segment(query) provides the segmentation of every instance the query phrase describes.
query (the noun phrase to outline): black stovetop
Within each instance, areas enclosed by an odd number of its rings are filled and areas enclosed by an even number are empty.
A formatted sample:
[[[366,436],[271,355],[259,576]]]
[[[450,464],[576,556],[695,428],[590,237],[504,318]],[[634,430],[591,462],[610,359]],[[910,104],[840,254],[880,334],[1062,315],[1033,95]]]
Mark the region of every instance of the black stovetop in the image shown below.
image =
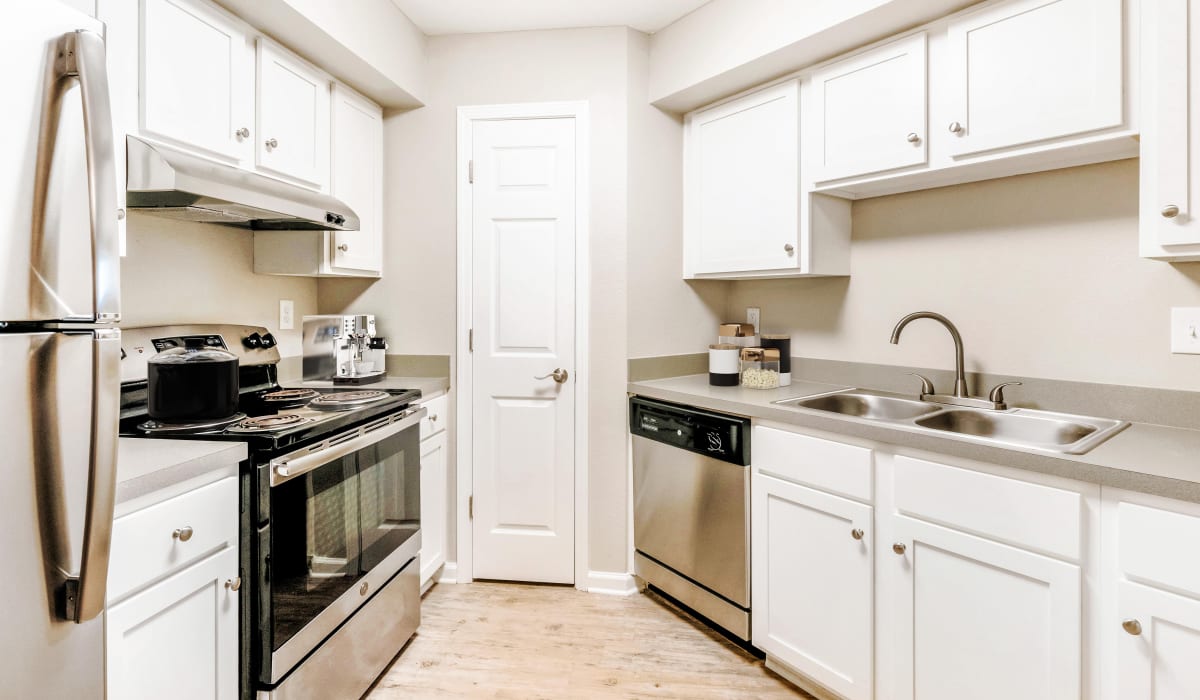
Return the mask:
[[[241,433],[232,431],[226,426],[193,432],[150,433],[138,427],[150,420],[146,412],[146,384],[142,382],[122,385],[120,436],[161,439],[209,440],[245,442],[252,453],[274,453],[316,439],[322,439],[337,432],[377,418],[403,410],[422,396],[420,390],[375,389],[368,385],[349,388],[327,388],[315,389],[320,395],[339,394],[366,391],[382,391],[388,397],[346,410],[320,411],[300,405],[281,405],[263,401],[264,395],[290,388],[274,383],[273,373],[247,372],[261,368],[242,368],[240,378],[243,388],[239,397],[238,411],[250,418],[266,416],[293,414],[306,419],[297,425],[266,433]]]

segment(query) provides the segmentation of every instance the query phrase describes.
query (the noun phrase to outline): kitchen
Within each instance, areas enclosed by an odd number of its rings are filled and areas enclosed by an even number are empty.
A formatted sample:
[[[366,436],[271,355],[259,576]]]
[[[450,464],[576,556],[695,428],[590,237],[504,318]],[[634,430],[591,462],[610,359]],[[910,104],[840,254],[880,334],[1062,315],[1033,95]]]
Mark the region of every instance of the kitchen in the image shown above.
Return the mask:
[[[4,584],[28,600],[18,627],[46,633],[4,638],[14,697],[640,697],[1193,698],[1200,695],[1200,573],[1188,553],[1200,546],[1199,423],[1200,234],[1194,222],[1200,86],[1190,42],[1200,31],[1195,0],[887,0],[795,6],[762,0],[585,3],[370,0],[334,5],[306,0],[58,0],[4,11],[29,34],[2,51],[20,79],[5,171],[4,359],[23,402],[8,431],[20,464],[4,481],[11,560],[47,574]],[[237,364],[238,412],[303,423],[270,437],[220,429],[150,438],[151,372],[202,355]],[[647,468],[698,460],[648,460],[639,402],[726,419],[743,450],[720,462],[735,482],[718,502],[694,500],[708,485],[681,471],[654,493]],[[285,572],[300,572],[308,601],[339,593],[296,634]],[[381,392],[350,412],[264,402],[289,389],[313,399]],[[688,566],[707,551],[741,576],[736,592]],[[643,536],[675,529],[696,548],[664,551]],[[786,357],[791,384],[763,391],[738,385],[746,371],[782,385]],[[56,146],[42,136],[55,93],[63,99]],[[105,130],[95,88],[103,65],[111,126]],[[171,213],[163,191],[199,195]],[[103,133],[111,133],[110,178],[103,175]],[[706,531],[733,504],[733,527]],[[205,396],[207,381],[164,397]],[[743,350],[787,341],[778,355]],[[95,381],[90,412],[76,403]]]

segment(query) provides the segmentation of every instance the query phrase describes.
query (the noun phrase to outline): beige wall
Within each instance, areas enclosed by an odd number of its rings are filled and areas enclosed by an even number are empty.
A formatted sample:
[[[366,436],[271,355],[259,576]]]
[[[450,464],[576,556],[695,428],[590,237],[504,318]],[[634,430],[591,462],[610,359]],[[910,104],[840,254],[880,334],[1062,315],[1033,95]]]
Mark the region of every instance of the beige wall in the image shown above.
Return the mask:
[[[591,308],[589,468],[590,570],[625,571],[627,558],[625,421],[626,245],[628,175],[627,119],[630,100],[627,69],[629,33],[624,27],[431,37],[427,42],[428,78],[427,107],[385,118],[385,212],[386,230],[384,278],[376,283],[322,279],[320,286],[322,312],[373,312],[396,354],[455,354],[456,324],[456,108],[465,105],[587,100],[590,106],[590,271]]]
[[[317,285],[315,279],[260,275],[253,273],[253,240],[251,232],[215,225],[173,221],[132,210],[128,222],[127,255],[121,262],[122,326],[129,327],[175,323],[230,323],[266,326],[278,338],[282,356],[301,355],[300,330],[280,331],[278,327],[278,304],[281,299],[294,300],[297,323],[303,315],[317,313]]]
[[[918,321],[906,329],[899,347],[887,343],[894,322],[910,311],[931,310],[945,314],[958,325],[964,338],[968,369],[1003,374],[1196,391],[1200,389],[1200,356],[1170,355],[1168,334],[1170,306],[1200,306],[1200,263],[1173,265],[1137,257],[1138,160],[1128,160],[855,202],[853,213],[852,277],[841,279],[734,282],[728,310],[731,314],[748,305],[761,305],[766,329],[794,333],[793,353],[800,356],[886,364],[952,368],[952,346],[946,332],[931,321]]]
[[[629,91],[628,262],[628,357],[633,358],[705,352],[708,344],[715,341],[730,283],[719,281],[682,281],[682,117],[661,110],[647,103],[649,51],[649,36],[630,30],[628,76]]]

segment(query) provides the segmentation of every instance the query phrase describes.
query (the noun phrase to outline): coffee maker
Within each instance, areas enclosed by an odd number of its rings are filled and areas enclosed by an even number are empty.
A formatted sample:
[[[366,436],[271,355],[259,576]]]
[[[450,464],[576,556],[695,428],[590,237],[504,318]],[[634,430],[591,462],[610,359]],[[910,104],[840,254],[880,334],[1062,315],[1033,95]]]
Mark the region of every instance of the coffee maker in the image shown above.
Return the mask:
[[[385,376],[385,355],[388,347],[386,339],[377,335],[374,314],[338,315],[305,316],[303,335],[304,366],[303,373],[305,380],[331,380],[336,384],[362,385],[379,381]]]

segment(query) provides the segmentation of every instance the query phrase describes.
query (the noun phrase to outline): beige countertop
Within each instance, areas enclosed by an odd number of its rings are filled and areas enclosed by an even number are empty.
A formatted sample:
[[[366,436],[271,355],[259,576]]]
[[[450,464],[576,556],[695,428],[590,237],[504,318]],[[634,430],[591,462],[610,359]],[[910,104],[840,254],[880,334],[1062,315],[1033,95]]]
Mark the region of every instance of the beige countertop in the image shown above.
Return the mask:
[[[950,435],[934,435],[923,429],[874,421],[815,410],[778,406],[773,403],[782,399],[818,394],[849,387],[801,381],[772,391],[710,386],[706,374],[628,383],[628,392],[646,397],[851,436],[897,446],[971,459],[1200,503],[1200,431],[1140,423],[1135,423],[1084,455],[1063,455],[983,445]]]
[[[136,438],[118,438],[118,452],[116,502],[116,517],[137,510],[226,477],[238,475],[240,462],[247,458],[246,443],[238,442]]]
[[[294,378],[290,382],[281,380],[281,384],[286,386],[293,385],[316,388],[336,388],[389,389],[419,389],[422,393],[422,400],[435,397],[447,392],[449,388],[449,377],[417,377],[385,376],[381,381],[358,386],[352,385],[336,385],[331,381],[327,380],[321,381],[314,380],[306,381],[298,381]]]

